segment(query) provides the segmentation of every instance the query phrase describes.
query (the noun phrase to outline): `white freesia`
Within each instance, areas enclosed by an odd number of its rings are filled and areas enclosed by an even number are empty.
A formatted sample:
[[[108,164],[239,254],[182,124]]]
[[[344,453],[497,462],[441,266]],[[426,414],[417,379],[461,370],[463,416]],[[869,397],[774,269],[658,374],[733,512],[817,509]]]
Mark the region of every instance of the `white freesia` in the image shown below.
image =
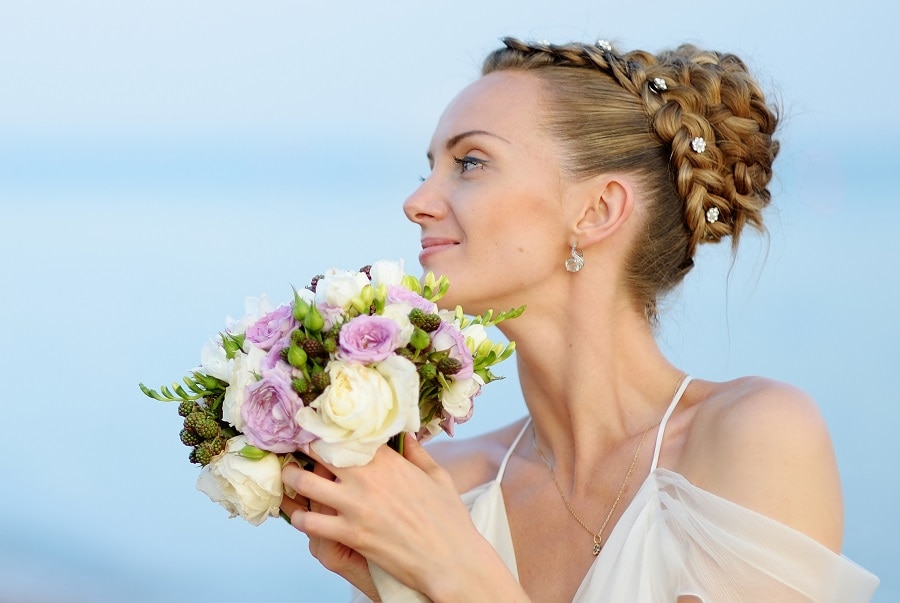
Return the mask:
[[[442,405],[446,412],[456,419],[467,419],[471,412],[474,396],[478,394],[483,382],[476,373],[472,378],[461,380],[454,380],[450,382],[450,387],[443,389],[441,396]]]
[[[374,263],[371,267],[369,273],[371,277],[371,283],[376,289],[381,285],[389,286],[396,285],[401,285],[404,274],[405,275],[403,267],[403,260],[397,261],[382,260]]]
[[[328,369],[330,384],[317,399],[297,412],[296,419],[299,425],[320,438],[311,444],[312,450],[327,462],[339,467],[364,465],[370,461],[379,447],[401,432],[416,432],[421,424],[418,404],[419,380],[415,365],[409,360],[399,356],[392,356],[372,368],[341,361],[332,361]]]
[[[465,337],[467,346],[471,352],[475,352],[481,343],[488,339],[487,331],[482,324],[471,324],[461,330],[462,333]]]
[[[228,511],[231,517],[239,516],[254,525],[259,525],[270,516],[274,517],[278,516],[283,492],[281,477],[282,464],[277,454],[267,453],[260,459],[248,459],[237,453],[248,444],[245,436],[241,435],[228,440],[225,451],[216,456],[201,471],[196,484],[197,489],[206,494],[213,501],[218,503]]]
[[[232,378],[233,370],[233,360],[227,358],[226,352],[222,344],[221,334],[209,339],[201,350],[201,359],[199,372],[212,376],[227,382]]]
[[[250,326],[263,316],[274,310],[275,306],[265,293],[260,298],[250,297],[245,298],[245,314],[241,319],[236,320],[229,316],[226,319],[226,329],[229,333],[238,334],[243,334],[249,326]]]
[[[351,272],[332,268],[327,271],[324,276],[317,281],[316,287],[315,300],[317,304],[348,309],[352,300],[360,296],[363,288],[370,283],[364,272]]]
[[[405,347],[409,342],[416,327],[409,321],[409,314],[412,309],[412,305],[402,302],[388,304],[384,307],[382,315],[395,321],[401,329],[397,339],[397,347]]]
[[[222,404],[223,419],[241,432],[246,424],[241,415],[241,408],[245,399],[245,391],[247,386],[257,381],[261,371],[261,363],[267,353],[256,346],[250,345],[247,354],[237,351],[232,362],[232,372],[230,378],[226,380],[231,385],[226,389]]]

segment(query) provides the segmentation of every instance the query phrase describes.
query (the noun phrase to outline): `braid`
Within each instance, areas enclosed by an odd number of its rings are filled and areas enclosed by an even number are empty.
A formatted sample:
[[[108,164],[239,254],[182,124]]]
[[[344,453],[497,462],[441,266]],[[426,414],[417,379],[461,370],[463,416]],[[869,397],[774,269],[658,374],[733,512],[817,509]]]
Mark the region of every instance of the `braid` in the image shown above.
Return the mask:
[[[734,55],[702,50],[688,44],[656,55],[639,50],[621,54],[608,44],[526,42],[513,38],[503,38],[504,46],[490,54],[484,62],[483,73],[506,69],[531,70],[546,83],[552,107],[547,117],[547,128],[565,147],[564,165],[576,179],[620,169],[641,175],[642,193],[649,210],[641,245],[632,252],[629,283],[651,319],[656,313],[656,298],[679,282],[692,266],[697,245],[731,236],[734,249],[746,224],[763,231],[762,211],[772,199],[768,187],[779,145],[772,137],[779,119],[742,61]]]

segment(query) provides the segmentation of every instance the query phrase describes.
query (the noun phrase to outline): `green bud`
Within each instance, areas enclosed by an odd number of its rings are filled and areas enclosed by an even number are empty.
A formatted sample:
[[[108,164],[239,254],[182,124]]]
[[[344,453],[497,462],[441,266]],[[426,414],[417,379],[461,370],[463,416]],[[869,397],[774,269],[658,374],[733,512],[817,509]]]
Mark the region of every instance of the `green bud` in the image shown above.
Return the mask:
[[[476,351],[476,356],[488,356],[493,349],[494,344],[488,339],[484,339],[479,345]]]
[[[304,327],[311,333],[317,333],[323,329],[325,323],[324,318],[315,306],[310,306],[309,310],[303,320]]]
[[[418,279],[411,275],[404,275],[401,282],[402,286],[416,293],[421,294],[422,292],[422,288],[421,284]]]
[[[248,444],[243,447],[238,453],[241,457],[246,458],[250,460],[259,460],[263,458],[269,453],[256,447]]]
[[[430,335],[420,328],[415,328],[410,339],[410,343],[414,349],[421,351],[430,346],[431,342]]]
[[[222,343],[228,359],[233,359],[237,351],[241,350],[241,344],[239,344],[235,337],[230,334],[222,334]]]
[[[337,340],[334,336],[329,336],[323,340],[322,344],[326,352],[330,354],[335,352],[337,348]]]
[[[288,363],[295,368],[301,368],[305,366],[308,359],[308,356],[305,350],[301,347],[294,345],[290,345],[287,357]]]
[[[302,322],[310,309],[310,305],[300,297],[295,289],[294,294],[293,316],[298,322]]]
[[[368,314],[370,304],[365,302],[365,300],[361,297],[354,297],[351,301],[351,306],[355,311],[361,315],[364,314]]]

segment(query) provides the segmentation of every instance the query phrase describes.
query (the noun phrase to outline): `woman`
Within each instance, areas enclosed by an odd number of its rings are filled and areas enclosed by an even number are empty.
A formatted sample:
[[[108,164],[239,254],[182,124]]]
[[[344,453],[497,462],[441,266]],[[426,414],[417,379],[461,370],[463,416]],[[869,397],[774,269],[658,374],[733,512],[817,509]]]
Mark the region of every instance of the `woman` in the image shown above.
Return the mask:
[[[485,60],[483,76],[461,92],[443,113],[429,148],[430,174],[403,206],[407,217],[422,228],[422,267],[449,277],[453,287],[442,303],[475,312],[527,305],[524,316],[502,324],[504,334],[516,341],[519,377],[530,417],[471,440],[443,442],[424,449],[408,437],[405,458],[385,448],[364,468],[338,469],[319,464],[314,474],[287,466],[283,480],[299,494],[283,504],[295,527],[309,536],[311,553],[373,600],[500,601],[862,601],[870,598],[878,579],[839,555],[843,531],[840,483],[828,431],[813,401],[793,387],[756,376],[720,383],[689,378],[663,356],[654,338],[658,300],[689,272],[697,246],[730,237],[735,246],[745,226],[761,227],[778,142],[772,139],[778,118],[738,57],[685,47],[656,56],[643,52],[619,53],[607,43],[555,45],[509,39]]]

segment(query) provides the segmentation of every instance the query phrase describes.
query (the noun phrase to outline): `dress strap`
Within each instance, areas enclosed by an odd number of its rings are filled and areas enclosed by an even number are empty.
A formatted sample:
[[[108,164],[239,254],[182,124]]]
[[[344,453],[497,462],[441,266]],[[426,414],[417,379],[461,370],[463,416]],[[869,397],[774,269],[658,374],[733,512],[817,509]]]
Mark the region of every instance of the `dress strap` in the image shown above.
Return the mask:
[[[672,400],[663,417],[659,425],[653,459],[650,469],[651,472],[657,468],[661,446],[667,422],[676,407],[688,385],[692,379],[689,375],[685,375],[674,395]]]
[[[513,452],[528,428],[531,424],[531,417],[529,415],[525,423],[507,451],[500,465],[495,481],[499,483],[501,482],[508,462]]]

